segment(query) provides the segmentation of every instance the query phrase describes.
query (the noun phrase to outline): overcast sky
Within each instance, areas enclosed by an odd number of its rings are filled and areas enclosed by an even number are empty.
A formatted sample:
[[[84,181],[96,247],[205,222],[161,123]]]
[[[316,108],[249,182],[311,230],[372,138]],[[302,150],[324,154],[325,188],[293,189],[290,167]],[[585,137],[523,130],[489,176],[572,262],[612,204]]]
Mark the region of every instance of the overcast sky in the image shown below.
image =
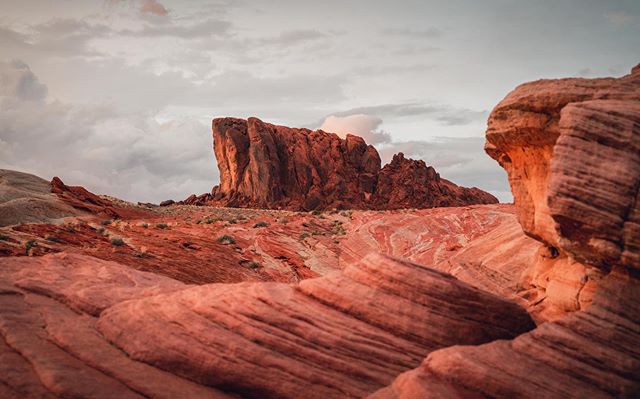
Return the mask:
[[[512,200],[504,171],[483,152],[485,123],[490,109],[518,84],[540,78],[622,76],[640,61],[640,1],[553,0],[429,1],[283,1],[55,0],[3,0],[0,12],[0,167],[31,172],[48,179],[57,174],[68,184],[82,185],[93,191],[136,201],[158,201],[169,198],[179,199],[209,191],[219,178],[211,147],[210,119],[217,116],[257,117],[272,123],[359,134],[377,147],[386,163],[397,150],[434,166],[442,176],[462,185],[481,187],[505,201]]]

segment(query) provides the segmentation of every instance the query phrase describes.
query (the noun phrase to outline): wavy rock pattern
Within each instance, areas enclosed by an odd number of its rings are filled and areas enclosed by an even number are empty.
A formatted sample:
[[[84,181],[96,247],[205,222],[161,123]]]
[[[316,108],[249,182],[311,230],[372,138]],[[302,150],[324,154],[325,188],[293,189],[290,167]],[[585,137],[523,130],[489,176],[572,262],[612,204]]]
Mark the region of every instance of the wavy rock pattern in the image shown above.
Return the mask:
[[[101,332],[133,358],[176,373],[205,385],[218,386],[253,397],[274,398],[323,397],[360,397],[391,381],[394,375],[416,365],[424,354],[438,348],[456,344],[474,344],[511,337],[534,327],[527,313],[516,305],[468,286],[452,277],[417,265],[373,254],[357,265],[349,266],[344,272],[302,282],[298,287],[276,283],[200,286],[169,294],[121,303],[102,313],[98,325]]]
[[[640,306],[637,300],[640,295],[638,248],[638,190],[640,186],[640,118],[640,67],[635,67],[631,74],[619,79],[569,79],[533,82],[520,86],[506,97],[491,113],[487,135],[487,152],[507,170],[515,197],[519,220],[527,234],[545,243],[547,254],[539,259],[524,279],[532,282],[546,280],[542,301],[551,302],[549,309],[556,319],[512,340],[498,341],[478,346],[458,346],[432,352],[417,369],[401,375],[389,386],[370,396],[377,399],[497,397],[600,398],[631,398],[640,396]]]

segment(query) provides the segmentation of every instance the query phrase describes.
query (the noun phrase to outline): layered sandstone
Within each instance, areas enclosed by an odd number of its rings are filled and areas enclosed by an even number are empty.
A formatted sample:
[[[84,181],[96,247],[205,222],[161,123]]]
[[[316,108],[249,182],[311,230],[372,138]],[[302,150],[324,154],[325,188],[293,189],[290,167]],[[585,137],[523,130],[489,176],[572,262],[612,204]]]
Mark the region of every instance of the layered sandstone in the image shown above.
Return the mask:
[[[497,105],[489,117],[487,133],[486,151],[504,167],[508,173],[517,208],[519,220],[527,234],[574,257],[584,263],[605,268],[615,264],[637,267],[640,252],[640,203],[638,199],[640,183],[640,69],[636,67],[632,73],[621,78],[541,80],[521,85]]]
[[[494,196],[475,187],[471,188],[460,187],[448,180],[441,178],[434,168],[426,165],[424,161],[405,158],[403,153],[394,154],[392,161],[383,167],[378,175],[376,190],[372,200],[375,209],[383,209],[439,207],[445,207],[462,206],[472,204],[489,204],[498,202]]]
[[[495,197],[476,188],[468,189],[460,187],[440,177],[432,167],[427,167],[424,162],[404,159],[403,154],[398,154],[390,164],[380,170],[381,159],[374,147],[366,144],[362,138],[348,134],[344,140],[337,135],[319,130],[297,129],[265,123],[255,117],[247,120],[232,118],[219,118],[212,121],[214,148],[220,174],[220,185],[213,188],[211,195],[191,196],[182,203],[199,204],[206,203],[237,207],[278,208],[297,210],[328,209],[375,209],[422,208],[498,202]]]
[[[640,295],[638,248],[638,190],[640,186],[640,134],[638,112],[640,105],[640,67],[635,67],[631,74],[618,79],[568,79],[532,82],[518,87],[495,108],[489,119],[486,150],[507,170],[514,194],[520,222],[526,233],[542,242],[535,264],[523,276],[521,284],[539,292],[532,299],[548,304],[546,318],[556,319],[514,339],[477,346],[452,347],[431,353],[419,368],[401,375],[388,387],[370,397],[378,399],[497,397],[588,397],[592,398],[637,397],[640,392],[640,310],[637,299]]]

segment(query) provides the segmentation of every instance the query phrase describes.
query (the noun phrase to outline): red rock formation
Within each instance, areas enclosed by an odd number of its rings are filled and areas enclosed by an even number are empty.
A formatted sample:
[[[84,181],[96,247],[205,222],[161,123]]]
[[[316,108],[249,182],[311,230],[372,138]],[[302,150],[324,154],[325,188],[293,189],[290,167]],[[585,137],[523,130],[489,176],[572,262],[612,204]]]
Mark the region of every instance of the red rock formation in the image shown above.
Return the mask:
[[[635,67],[631,74],[618,79],[568,79],[532,82],[519,87],[507,96],[491,113],[487,135],[487,152],[507,170],[515,197],[519,220],[525,232],[543,242],[537,263],[527,272],[521,284],[537,286],[539,302],[546,302],[555,321],[544,323],[536,329],[509,341],[499,341],[479,346],[453,347],[431,353],[418,369],[400,375],[393,384],[370,397],[378,399],[497,397],[588,397],[592,398],[637,397],[640,393],[640,307],[637,300],[640,295],[638,244],[640,237],[638,213],[638,196],[640,185],[640,68]]]
[[[380,158],[374,147],[366,144],[362,138],[348,134],[344,140],[332,133],[291,128],[265,123],[256,118],[245,120],[233,118],[217,118],[212,123],[214,149],[220,172],[221,183],[212,190],[211,196],[190,196],[183,204],[201,204],[208,203],[237,207],[280,208],[302,210],[342,208],[363,209],[396,209],[406,207],[422,208],[498,202],[496,198],[478,189],[465,189],[439,177],[433,168],[427,168],[424,162],[407,160],[401,154],[395,157],[393,162],[380,171]]]
[[[223,387],[232,391],[262,398],[330,398],[361,397],[391,380],[395,374],[411,366],[426,353],[441,347],[457,344],[475,344],[516,335],[533,327],[528,315],[516,305],[475,289],[447,275],[421,266],[372,254],[358,264],[349,267],[343,272],[305,281],[298,286],[273,284],[206,285],[146,299],[124,302],[103,312],[98,322],[99,329],[108,339],[132,357],[202,384]]]
[[[499,202],[494,196],[477,188],[466,188],[458,186],[440,176],[432,166],[427,167],[424,161],[420,160],[405,159],[403,152],[393,156],[392,161],[383,167],[379,174],[376,189],[372,201],[376,209],[391,209],[416,207],[420,208],[460,206],[472,204],[489,204]]]
[[[140,210],[125,209],[106,199],[100,197],[92,193],[80,186],[66,186],[59,177],[54,177],[51,182],[51,192],[55,194],[64,202],[74,208],[91,214],[100,215],[113,218],[132,217],[136,216],[143,217],[148,214]]]

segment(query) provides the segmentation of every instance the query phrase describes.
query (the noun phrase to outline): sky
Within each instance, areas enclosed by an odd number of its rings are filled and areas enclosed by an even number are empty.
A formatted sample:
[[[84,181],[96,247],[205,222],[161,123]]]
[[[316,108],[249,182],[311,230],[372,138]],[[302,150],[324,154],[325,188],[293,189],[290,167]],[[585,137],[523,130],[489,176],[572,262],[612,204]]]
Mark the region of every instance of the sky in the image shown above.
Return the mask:
[[[82,185],[96,193],[113,195],[131,201],[155,202],[208,192],[219,181],[210,132],[210,119],[223,116],[256,117],[271,123],[359,135],[379,150],[384,164],[398,151],[434,166],[441,176],[462,185],[481,187],[506,202],[512,199],[505,172],[483,152],[485,124],[491,109],[518,84],[541,78],[623,76],[640,61],[640,0],[563,0],[333,1],[298,1],[42,0],[3,0],[0,12],[0,167],[33,173],[47,179],[59,175],[67,184]]]

